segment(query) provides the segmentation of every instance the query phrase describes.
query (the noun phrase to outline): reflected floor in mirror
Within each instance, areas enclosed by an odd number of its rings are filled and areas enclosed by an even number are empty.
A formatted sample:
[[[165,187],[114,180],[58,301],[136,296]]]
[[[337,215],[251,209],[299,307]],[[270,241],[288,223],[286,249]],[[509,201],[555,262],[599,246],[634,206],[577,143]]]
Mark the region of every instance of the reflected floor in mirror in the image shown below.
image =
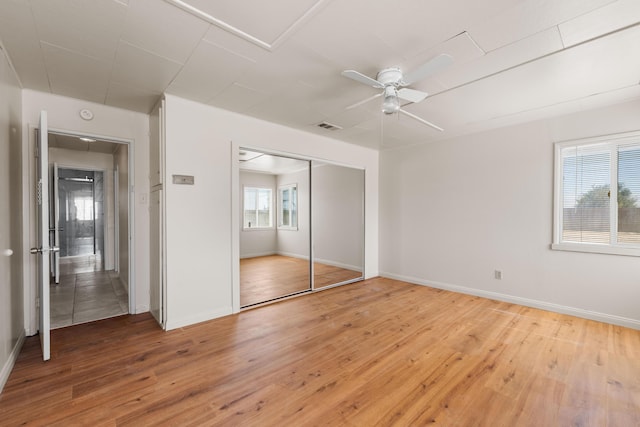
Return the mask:
[[[358,271],[315,262],[314,265],[314,287],[317,289],[327,286],[351,280],[362,278],[363,274],[362,272]]]
[[[240,302],[242,307],[260,303],[288,295],[305,291],[310,289],[309,264],[308,260],[278,255],[240,259]],[[317,288],[358,278],[362,276],[361,272],[323,264],[314,263],[316,289]]]

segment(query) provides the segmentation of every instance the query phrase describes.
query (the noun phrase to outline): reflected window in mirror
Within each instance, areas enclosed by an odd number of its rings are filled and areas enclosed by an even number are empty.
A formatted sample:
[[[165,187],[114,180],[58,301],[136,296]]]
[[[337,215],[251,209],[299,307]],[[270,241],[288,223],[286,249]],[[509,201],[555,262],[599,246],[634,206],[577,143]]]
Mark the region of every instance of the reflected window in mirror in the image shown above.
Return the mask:
[[[297,184],[290,184],[279,187],[278,202],[278,228],[283,229],[298,230],[297,211]]]
[[[272,189],[270,188],[244,187],[243,226],[244,230],[253,229],[273,228]]]

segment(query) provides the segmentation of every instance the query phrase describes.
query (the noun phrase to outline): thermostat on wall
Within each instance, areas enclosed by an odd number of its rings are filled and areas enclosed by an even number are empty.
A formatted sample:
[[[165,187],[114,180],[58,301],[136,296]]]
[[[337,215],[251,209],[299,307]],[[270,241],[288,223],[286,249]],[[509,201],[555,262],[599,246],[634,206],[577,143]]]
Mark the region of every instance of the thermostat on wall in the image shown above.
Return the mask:
[[[173,180],[173,184],[190,185],[194,185],[194,176],[190,175],[172,175]]]
[[[79,113],[81,118],[85,120],[92,120],[94,116],[93,112],[91,110],[87,109],[81,109]]]

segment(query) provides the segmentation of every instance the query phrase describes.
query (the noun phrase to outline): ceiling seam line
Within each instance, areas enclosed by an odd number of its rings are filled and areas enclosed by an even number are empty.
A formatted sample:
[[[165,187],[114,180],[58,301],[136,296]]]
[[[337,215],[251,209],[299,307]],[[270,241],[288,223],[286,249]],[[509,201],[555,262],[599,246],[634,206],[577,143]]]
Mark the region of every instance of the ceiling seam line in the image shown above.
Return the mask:
[[[583,41],[562,49],[555,50],[546,54],[523,62],[504,69],[487,75],[444,90],[429,96],[432,98],[437,96],[483,80],[512,70],[517,68],[557,54],[566,51],[579,47],[586,44],[627,30],[636,27],[640,26],[640,22],[636,22],[636,23],[623,27],[617,29]]]
[[[230,33],[246,40],[266,50],[271,51],[273,50],[272,44],[263,41],[254,36],[239,29],[215,17],[196,8],[181,0],[164,0],[167,2],[181,9],[222,29]]]

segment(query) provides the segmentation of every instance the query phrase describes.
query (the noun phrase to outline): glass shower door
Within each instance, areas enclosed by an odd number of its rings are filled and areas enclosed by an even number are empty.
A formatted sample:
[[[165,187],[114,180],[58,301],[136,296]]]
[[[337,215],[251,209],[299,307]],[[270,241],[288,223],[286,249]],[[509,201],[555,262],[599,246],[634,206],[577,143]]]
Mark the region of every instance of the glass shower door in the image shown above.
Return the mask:
[[[88,255],[101,255],[104,238],[104,222],[103,218],[104,190],[102,172],[86,171],[67,169],[59,169],[59,215],[60,253],[61,257],[72,257]]]

